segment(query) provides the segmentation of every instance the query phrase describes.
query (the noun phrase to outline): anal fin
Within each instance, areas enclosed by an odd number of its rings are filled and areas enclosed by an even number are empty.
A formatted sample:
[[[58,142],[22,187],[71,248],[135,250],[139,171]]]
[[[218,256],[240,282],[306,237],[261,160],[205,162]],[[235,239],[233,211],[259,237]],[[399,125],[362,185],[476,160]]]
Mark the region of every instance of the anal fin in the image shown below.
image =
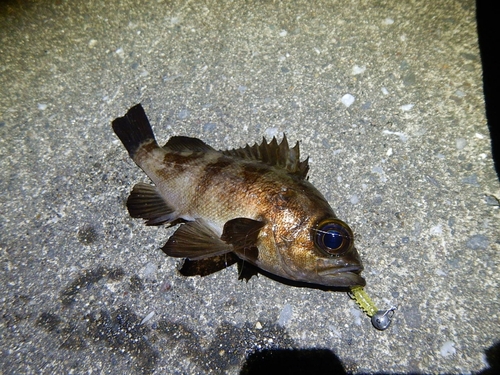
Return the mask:
[[[144,183],[137,183],[134,187],[127,201],[127,207],[131,216],[135,218],[142,218],[146,220],[146,225],[159,225],[173,221],[175,219],[172,215],[174,211],[167,203],[159,193],[156,188],[157,187]]]

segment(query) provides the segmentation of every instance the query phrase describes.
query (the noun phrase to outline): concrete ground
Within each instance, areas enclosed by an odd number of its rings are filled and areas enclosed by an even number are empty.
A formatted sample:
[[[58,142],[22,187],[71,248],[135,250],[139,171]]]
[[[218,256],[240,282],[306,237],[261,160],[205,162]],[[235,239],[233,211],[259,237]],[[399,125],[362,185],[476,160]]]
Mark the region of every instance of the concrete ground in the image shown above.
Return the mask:
[[[286,1],[51,1],[16,1],[0,5],[0,244],[2,260],[0,302],[0,373],[8,374],[150,373],[154,374],[257,373],[260,365],[298,371],[304,366],[358,373],[428,373],[459,374],[477,372],[487,367],[485,353],[499,338],[500,186],[492,166],[489,135],[484,114],[480,61],[477,42],[474,1],[403,2],[394,0]],[[352,226],[365,268],[366,290],[380,308],[398,306],[390,329],[377,332],[347,294],[289,286],[262,276],[241,283],[235,266],[206,277],[182,277],[177,271],[180,260],[166,257],[160,249],[173,230],[147,226],[129,216],[124,203],[133,184],[148,179],[131,161],[109,124],[138,101],[143,104],[162,143],[172,135],[197,136],[217,149],[234,148],[285,132],[292,143],[300,139],[302,155],[310,157],[310,181],[327,197],[338,216]]]

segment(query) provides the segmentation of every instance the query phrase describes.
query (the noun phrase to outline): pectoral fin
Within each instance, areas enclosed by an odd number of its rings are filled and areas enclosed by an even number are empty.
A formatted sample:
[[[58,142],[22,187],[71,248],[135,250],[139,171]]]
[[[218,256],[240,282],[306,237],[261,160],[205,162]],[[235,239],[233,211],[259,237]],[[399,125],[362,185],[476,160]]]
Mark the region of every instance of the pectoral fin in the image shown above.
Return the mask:
[[[195,221],[183,223],[169,239],[162,249],[168,256],[186,258],[192,260],[197,260],[217,256],[231,252],[234,250],[232,245],[223,241],[215,231],[202,219],[196,219]]]
[[[265,224],[264,222],[246,218],[238,218],[227,221],[224,227],[223,233],[220,239],[233,245],[235,250],[250,249],[256,247],[258,237],[260,230]]]
[[[165,201],[154,186],[144,183],[137,183],[134,187],[127,201],[127,207],[131,216],[135,218],[142,218],[146,220],[146,225],[159,225],[174,220],[173,213],[174,211]]]

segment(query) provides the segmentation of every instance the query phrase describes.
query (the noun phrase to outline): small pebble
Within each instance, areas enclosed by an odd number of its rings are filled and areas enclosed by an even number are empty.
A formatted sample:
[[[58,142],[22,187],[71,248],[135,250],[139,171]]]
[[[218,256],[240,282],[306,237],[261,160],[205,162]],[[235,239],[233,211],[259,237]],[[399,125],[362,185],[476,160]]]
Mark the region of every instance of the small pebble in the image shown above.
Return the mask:
[[[412,109],[414,105],[415,104],[408,104],[400,106],[400,109],[403,111],[408,111]]]
[[[217,126],[216,123],[215,123],[210,122],[203,125],[203,131],[206,132],[211,132],[215,130]]]
[[[469,249],[476,250],[485,250],[488,246],[489,245],[489,241],[487,237],[483,235],[479,234],[478,235],[474,235],[470,237],[466,244],[466,245]]]
[[[140,325],[142,325],[150,320],[154,316],[155,312],[153,311],[151,312],[141,321]]]
[[[359,201],[359,199],[357,195],[355,194],[353,194],[350,198],[351,205],[352,204],[357,204]]]
[[[280,314],[277,324],[282,327],[286,326],[290,321],[292,317],[293,313],[293,310],[291,305],[290,304],[286,304],[283,308]]]
[[[399,137],[402,142],[406,142],[408,140],[408,136],[405,133],[401,132],[396,132],[387,130],[383,130],[382,132],[383,134],[396,135]]]
[[[354,65],[352,69],[352,75],[357,75],[361,74],[365,72],[366,68],[367,67],[363,66]]]
[[[141,274],[143,279],[148,279],[150,280],[154,278],[154,274],[155,274],[158,268],[156,264],[151,262],[149,262],[141,269],[140,274]]]
[[[372,174],[373,173],[377,173],[379,175],[380,181],[384,183],[387,182],[387,178],[385,175],[383,168],[380,166],[376,166],[371,169]]]
[[[439,236],[443,235],[442,234],[442,226],[439,224],[430,228],[430,235]]]
[[[457,138],[455,142],[456,142],[456,148],[459,150],[461,150],[465,148],[467,144],[467,140],[463,138]]]
[[[355,97],[350,94],[345,94],[341,99],[342,104],[344,104],[347,108],[351,106],[354,102],[355,101]]]
[[[440,350],[441,355],[444,357],[452,356],[456,354],[456,350],[454,346],[455,344],[451,341],[446,341],[442,346]]]
[[[384,18],[383,24],[388,25],[392,25],[394,22],[394,20],[390,18],[386,18],[385,20]]]
[[[476,174],[472,174],[472,175],[465,177],[462,179],[462,183],[475,186],[479,186],[478,179]]]
[[[183,120],[189,117],[190,113],[190,111],[186,109],[181,109],[183,110],[179,111],[178,118],[182,120]]]
[[[441,276],[445,276],[447,275],[445,271],[444,273],[444,271],[440,269],[436,269],[435,273],[437,274],[435,275]]]
[[[277,135],[278,133],[278,128],[274,127],[270,127],[266,129],[265,132],[266,139],[271,139]]]
[[[350,308],[350,313],[353,315],[354,319],[354,324],[358,325],[358,326],[362,324],[362,319],[363,314],[360,309],[356,308]]]
[[[492,195],[485,195],[485,203],[490,206],[500,206],[500,200],[494,196]]]

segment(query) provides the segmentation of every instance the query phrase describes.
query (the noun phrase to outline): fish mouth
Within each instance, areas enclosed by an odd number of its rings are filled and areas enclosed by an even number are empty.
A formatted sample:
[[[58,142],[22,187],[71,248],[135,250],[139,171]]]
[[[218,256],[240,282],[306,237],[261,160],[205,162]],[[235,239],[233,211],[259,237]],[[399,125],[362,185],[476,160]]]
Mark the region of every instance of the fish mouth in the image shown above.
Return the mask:
[[[335,286],[343,287],[366,286],[366,281],[360,274],[363,268],[358,266],[349,267],[338,269],[332,269],[319,272],[318,274],[322,277],[326,279],[331,279],[331,283]]]
[[[360,274],[364,268],[362,265],[356,264],[346,265],[339,265],[329,266],[325,265],[318,270],[318,276],[322,278],[323,283],[328,284],[332,286],[339,287],[343,287],[366,286],[366,281]]]
[[[347,272],[359,274],[362,270],[363,272],[364,267],[360,265],[352,265],[348,266],[344,266],[341,268],[335,268],[323,271],[320,272],[321,275],[324,271],[327,274],[332,274],[343,273]]]

